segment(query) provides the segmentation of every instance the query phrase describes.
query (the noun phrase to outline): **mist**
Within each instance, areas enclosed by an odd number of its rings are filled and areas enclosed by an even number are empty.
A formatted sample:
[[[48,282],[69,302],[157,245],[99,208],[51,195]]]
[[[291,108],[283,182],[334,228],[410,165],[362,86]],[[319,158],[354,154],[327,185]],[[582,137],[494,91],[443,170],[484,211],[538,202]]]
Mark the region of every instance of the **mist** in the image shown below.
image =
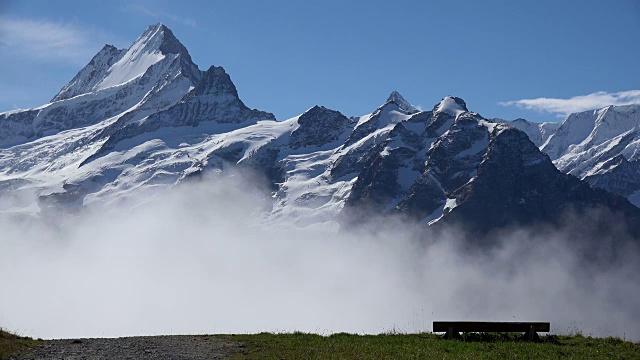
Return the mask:
[[[0,222],[0,292],[0,327],[29,336],[44,338],[107,337],[170,334],[285,332],[300,331],[327,334],[339,332],[365,333],[430,331],[433,320],[522,321],[551,321],[552,334],[582,333],[598,337],[615,336],[640,341],[640,291],[638,251],[634,247],[624,248],[614,265],[590,264],[578,255],[570,230],[547,231],[515,230],[502,233],[489,251],[470,251],[456,228],[417,236],[413,228],[398,219],[388,219],[373,228],[364,227],[353,232],[336,231],[336,227],[323,224],[299,228],[289,219],[267,219],[262,215],[270,200],[259,184],[239,180],[239,176],[215,176],[148,195],[140,194],[138,207],[128,202],[106,212],[91,208],[75,214],[58,214],[45,220],[28,220],[4,217]]]

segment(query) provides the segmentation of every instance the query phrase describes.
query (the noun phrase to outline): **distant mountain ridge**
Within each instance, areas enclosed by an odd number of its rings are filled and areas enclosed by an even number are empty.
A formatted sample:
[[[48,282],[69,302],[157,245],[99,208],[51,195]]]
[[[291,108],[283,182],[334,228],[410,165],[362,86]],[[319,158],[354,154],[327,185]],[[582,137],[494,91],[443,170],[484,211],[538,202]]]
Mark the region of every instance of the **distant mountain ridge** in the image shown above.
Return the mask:
[[[635,205],[640,207],[640,104],[638,105],[610,106],[599,109],[571,114],[561,122],[536,124],[521,119],[504,122],[524,131],[541,150],[549,155],[558,169],[586,181],[592,185],[627,198]]]
[[[248,108],[241,100],[230,77],[222,67],[214,66],[203,72],[193,62],[187,50],[164,24],[151,25],[127,50],[106,45],[49,103],[35,109],[0,113],[0,194],[9,200],[0,203],[0,212],[40,217],[51,211],[89,207],[112,208],[126,201],[132,193],[161,190],[208,171],[223,172],[229,167],[248,167],[264,175],[273,192],[268,219],[287,218],[302,226],[325,223],[333,225],[375,215],[403,215],[426,227],[437,224],[464,224],[475,231],[484,232],[511,225],[555,222],[565,210],[606,209],[633,221],[640,219],[640,210],[623,198],[636,189],[637,159],[621,150],[614,158],[597,161],[587,155],[580,163],[592,161],[598,170],[585,170],[566,155],[580,147],[572,146],[587,130],[578,131],[569,118],[560,124],[534,124],[523,120],[500,122],[469,111],[465,100],[447,95],[428,112],[415,108],[395,90],[373,113],[353,118],[322,106],[314,106],[298,116],[280,122],[270,113]],[[601,125],[611,123],[597,115],[591,135],[583,140],[611,155],[613,146],[601,145],[617,139],[636,139],[633,126],[623,132]],[[552,162],[566,173],[577,174],[596,187],[608,187],[620,196],[590,187],[588,183],[559,171]],[[621,117],[636,113],[627,109]],[[592,150],[583,146],[586,155]],[[26,194],[37,194],[36,200]]]

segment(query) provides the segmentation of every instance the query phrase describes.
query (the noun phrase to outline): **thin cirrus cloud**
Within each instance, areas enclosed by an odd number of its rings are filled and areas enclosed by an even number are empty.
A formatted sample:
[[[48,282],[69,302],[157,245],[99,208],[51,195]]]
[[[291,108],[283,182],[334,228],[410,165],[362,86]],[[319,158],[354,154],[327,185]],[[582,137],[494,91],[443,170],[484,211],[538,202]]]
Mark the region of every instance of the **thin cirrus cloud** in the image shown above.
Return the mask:
[[[193,27],[198,27],[197,21],[192,18],[188,17],[182,17],[172,14],[168,12],[164,12],[150,9],[151,8],[147,7],[140,3],[128,4],[130,5],[125,6],[124,10],[139,13],[146,16],[158,19],[168,19],[172,21],[182,23],[188,26]]]
[[[106,40],[107,36],[99,31],[72,24],[44,20],[4,17],[0,17],[0,48],[5,53],[42,62],[69,62],[75,65],[86,63],[88,57],[94,54],[103,43],[97,42]]]
[[[515,106],[524,109],[547,113],[553,113],[560,117],[568,115],[572,113],[596,109],[611,105],[619,105],[640,104],[640,90],[628,90],[630,91],[616,92],[614,93],[601,91],[586,95],[577,96],[566,99],[554,98],[545,98],[525,99],[498,103],[503,106]]]

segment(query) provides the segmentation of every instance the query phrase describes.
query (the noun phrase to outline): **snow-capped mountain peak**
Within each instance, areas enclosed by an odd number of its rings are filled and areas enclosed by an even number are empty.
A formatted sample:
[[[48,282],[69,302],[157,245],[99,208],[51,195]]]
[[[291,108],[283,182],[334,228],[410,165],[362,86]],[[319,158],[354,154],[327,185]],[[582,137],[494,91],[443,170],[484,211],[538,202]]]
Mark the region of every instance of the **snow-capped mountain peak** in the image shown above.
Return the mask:
[[[454,117],[456,117],[461,114],[469,111],[466,106],[466,104],[464,100],[460,98],[452,96],[446,96],[441,102],[434,107],[434,112],[446,113]]]
[[[0,147],[14,145],[69,129],[95,124],[112,117],[120,118],[117,127],[121,124],[139,120],[151,114],[167,109],[178,102],[201,81],[202,73],[192,61],[187,51],[168,28],[161,23],[148,27],[138,39],[127,50],[120,50],[110,45],[104,46],[92,60],[54,97],[53,102],[33,109],[0,115],[3,119],[0,123]]]
[[[131,54],[131,59],[134,60],[143,53],[154,53],[158,52],[164,55],[172,54],[177,55],[181,55],[186,61],[193,62],[185,46],[178,40],[170,29],[162,23],[157,23],[148,27],[138,39],[136,39],[127,52]]]
[[[187,50],[174,35],[172,31],[162,23],[158,23],[147,28],[137,40],[127,49],[118,49],[111,45],[105,45],[77,75],[53,98],[52,102],[64,100],[80,95],[124,84],[142,76],[153,65],[169,56],[180,57],[184,64],[183,69],[184,74],[193,82],[197,82],[199,75],[197,67],[193,62]]]
[[[111,66],[106,77],[93,89],[99,90],[123,84],[141,76],[146,72],[148,68],[162,60],[167,56],[172,55],[183,57],[185,61],[191,63],[191,59],[186,48],[178,41],[171,31],[163,23],[158,23],[147,28],[144,32],[131,46],[117,62]]]
[[[412,105],[407,101],[404,98],[400,93],[394,90],[391,93],[387,99],[386,103],[392,102],[398,105],[399,108],[404,111],[410,114],[416,113],[420,111]]]

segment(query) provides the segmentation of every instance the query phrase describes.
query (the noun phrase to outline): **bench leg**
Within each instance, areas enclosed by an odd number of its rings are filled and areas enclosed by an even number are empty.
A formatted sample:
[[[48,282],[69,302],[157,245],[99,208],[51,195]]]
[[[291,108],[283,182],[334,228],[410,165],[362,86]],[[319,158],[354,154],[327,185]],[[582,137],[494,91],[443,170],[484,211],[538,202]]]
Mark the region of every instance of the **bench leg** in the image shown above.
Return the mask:
[[[460,334],[456,331],[455,331],[453,327],[449,326],[445,338],[445,339],[450,340],[456,339],[460,337]]]
[[[529,341],[535,341],[539,339],[539,337],[535,330],[535,328],[532,324],[529,328],[529,329],[525,335],[525,339]]]

